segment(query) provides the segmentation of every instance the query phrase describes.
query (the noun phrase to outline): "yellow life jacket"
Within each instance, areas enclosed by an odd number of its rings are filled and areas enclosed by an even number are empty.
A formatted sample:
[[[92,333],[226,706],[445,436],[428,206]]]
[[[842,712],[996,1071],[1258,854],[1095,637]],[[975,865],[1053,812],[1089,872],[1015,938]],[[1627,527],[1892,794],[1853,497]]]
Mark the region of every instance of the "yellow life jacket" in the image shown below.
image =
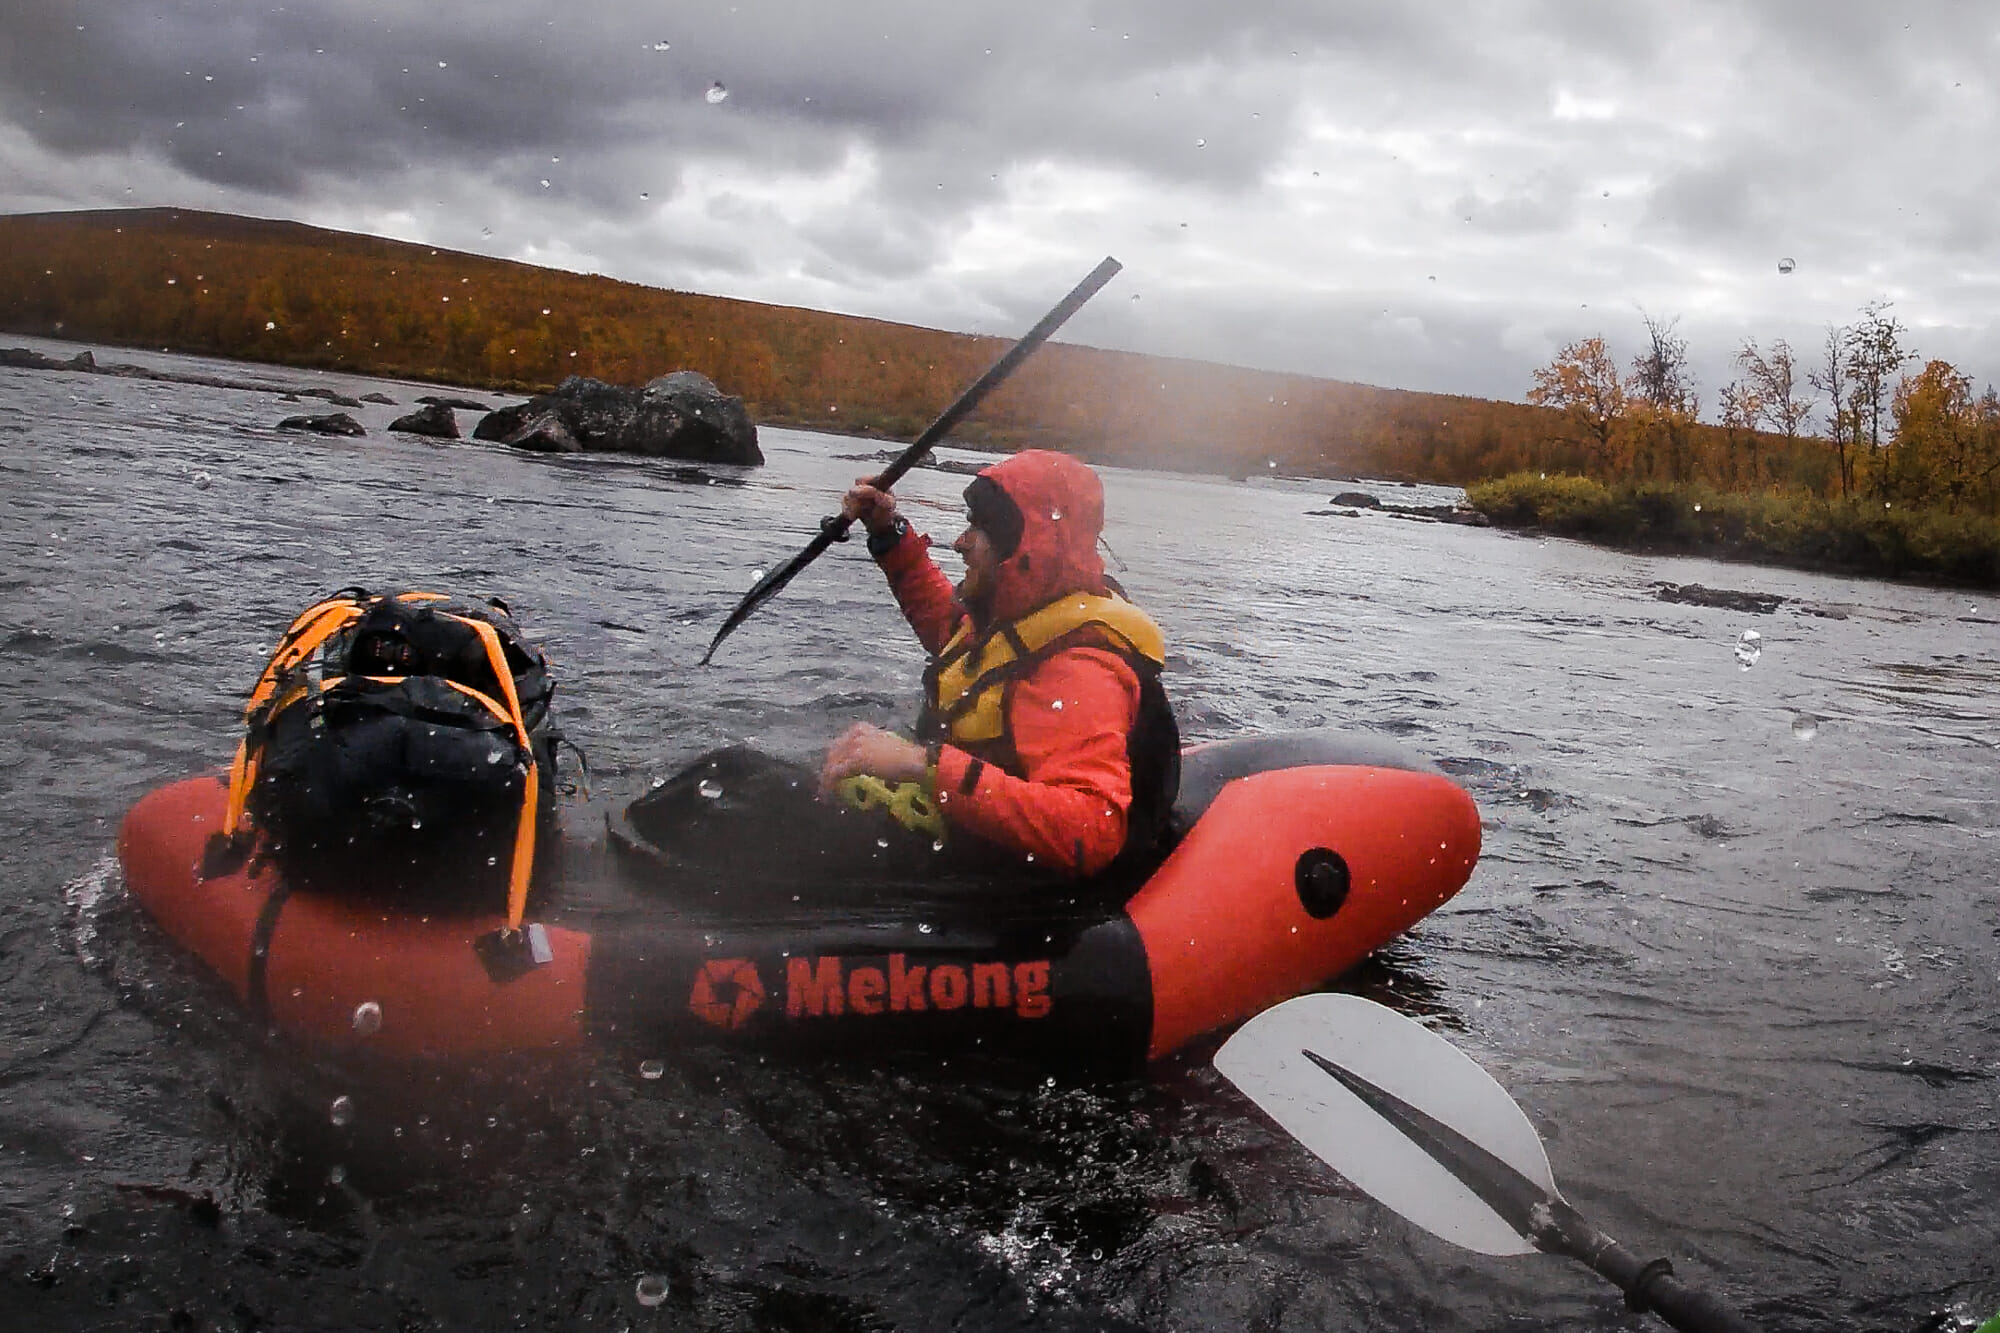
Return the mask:
[[[1134,604],[1114,594],[1069,593],[1055,599],[1018,620],[977,635],[969,619],[962,623],[927,674],[926,733],[974,752],[1011,752],[1005,708],[1006,684],[1026,674],[1046,656],[1078,641],[1148,662],[1157,670],[1165,665],[1164,636],[1156,623]]]

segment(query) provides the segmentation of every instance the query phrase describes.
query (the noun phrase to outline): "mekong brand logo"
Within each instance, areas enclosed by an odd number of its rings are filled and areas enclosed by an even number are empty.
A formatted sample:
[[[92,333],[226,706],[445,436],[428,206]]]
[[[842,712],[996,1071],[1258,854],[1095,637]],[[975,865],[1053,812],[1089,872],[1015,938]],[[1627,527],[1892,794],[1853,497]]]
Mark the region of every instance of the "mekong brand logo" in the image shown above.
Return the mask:
[[[733,1030],[743,1025],[761,1006],[767,992],[761,979],[750,959],[709,959],[696,978],[689,999],[689,1010],[704,1021],[726,1030]]]
[[[785,967],[785,1016],[794,1019],[834,1016],[981,1009],[1010,1009],[1021,1019],[1039,1019],[1052,1011],[1049,960],[910,964],[907,954],[891,953],[877,965],[875,957],[861,963],[836,955],[788,958]],[[730,1031],[741,1026],[761,1007],[767,991],[753,963],[746,959],[710,959],[697,976],[689,999],[690,1012],[707,1023]]]

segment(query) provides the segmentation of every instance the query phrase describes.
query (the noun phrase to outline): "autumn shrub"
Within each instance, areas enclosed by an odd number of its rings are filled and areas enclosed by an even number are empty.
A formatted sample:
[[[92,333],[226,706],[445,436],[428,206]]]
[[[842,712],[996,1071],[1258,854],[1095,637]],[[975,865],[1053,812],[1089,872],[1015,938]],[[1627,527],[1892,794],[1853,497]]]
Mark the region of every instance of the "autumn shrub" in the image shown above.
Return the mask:
[[[1979,586],[2000,586],[2000,522],[1974,514],[1886,507],[1863,501],[1828,501],[1807,493],[1718,493],[1705,487],[1654,482],[1608,485],[1583,477],[1518,473],[1467,488],[1468,503],[1501,527],[1527,527],[1631,550],[1699,554],[1830,571]]]

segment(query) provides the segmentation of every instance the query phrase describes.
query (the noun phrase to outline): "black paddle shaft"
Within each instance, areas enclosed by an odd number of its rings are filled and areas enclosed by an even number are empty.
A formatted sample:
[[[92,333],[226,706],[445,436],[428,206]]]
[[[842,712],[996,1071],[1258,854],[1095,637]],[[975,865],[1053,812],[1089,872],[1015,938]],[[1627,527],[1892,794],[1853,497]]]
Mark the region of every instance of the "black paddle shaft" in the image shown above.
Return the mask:
[[[1121,270],[1122,264],[1108,256],[952,404],[871,483],[887,492],[910,468],[1079,309]],[[742,599],[717,632],[700,661],[707,664],[722,641],[760,605],[774,595],[831,545],[845,538],[852,521],[842,514],[821,520],[820,531],[806,548],[764,577]]]
[[[1308,1049],[1300,1054],[1339,1082],[1453,1174],[1499,1216],[1540,1249],[1579,1260],[1619,1287],[1632,1309],[1652,1311],[1681,1333],[1757,1333],[1756,1329],[1718,1301],[1679,1282],[1666,1260],[1642,1261],[1586,1221],[1572,1206],[1457,1130],[1375,1084]]]

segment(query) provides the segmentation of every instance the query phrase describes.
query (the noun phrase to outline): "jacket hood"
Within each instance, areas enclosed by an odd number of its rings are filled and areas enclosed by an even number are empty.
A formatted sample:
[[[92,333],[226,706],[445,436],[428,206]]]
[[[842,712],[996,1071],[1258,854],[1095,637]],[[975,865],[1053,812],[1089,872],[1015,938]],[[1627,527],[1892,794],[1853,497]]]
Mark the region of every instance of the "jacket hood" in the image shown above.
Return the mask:
[[[998,565],[989,617],[994,624],[1012,621],[1063,594],[1077,592],[1106,593],[1103,563],[1097,549],[1104,518],[1102,483],[1090,467],[1064,454],[1045,450],[1025,450],[981,471],[979,475],[1001,488],[1021,512],[1022,530],[1018,546]]]

